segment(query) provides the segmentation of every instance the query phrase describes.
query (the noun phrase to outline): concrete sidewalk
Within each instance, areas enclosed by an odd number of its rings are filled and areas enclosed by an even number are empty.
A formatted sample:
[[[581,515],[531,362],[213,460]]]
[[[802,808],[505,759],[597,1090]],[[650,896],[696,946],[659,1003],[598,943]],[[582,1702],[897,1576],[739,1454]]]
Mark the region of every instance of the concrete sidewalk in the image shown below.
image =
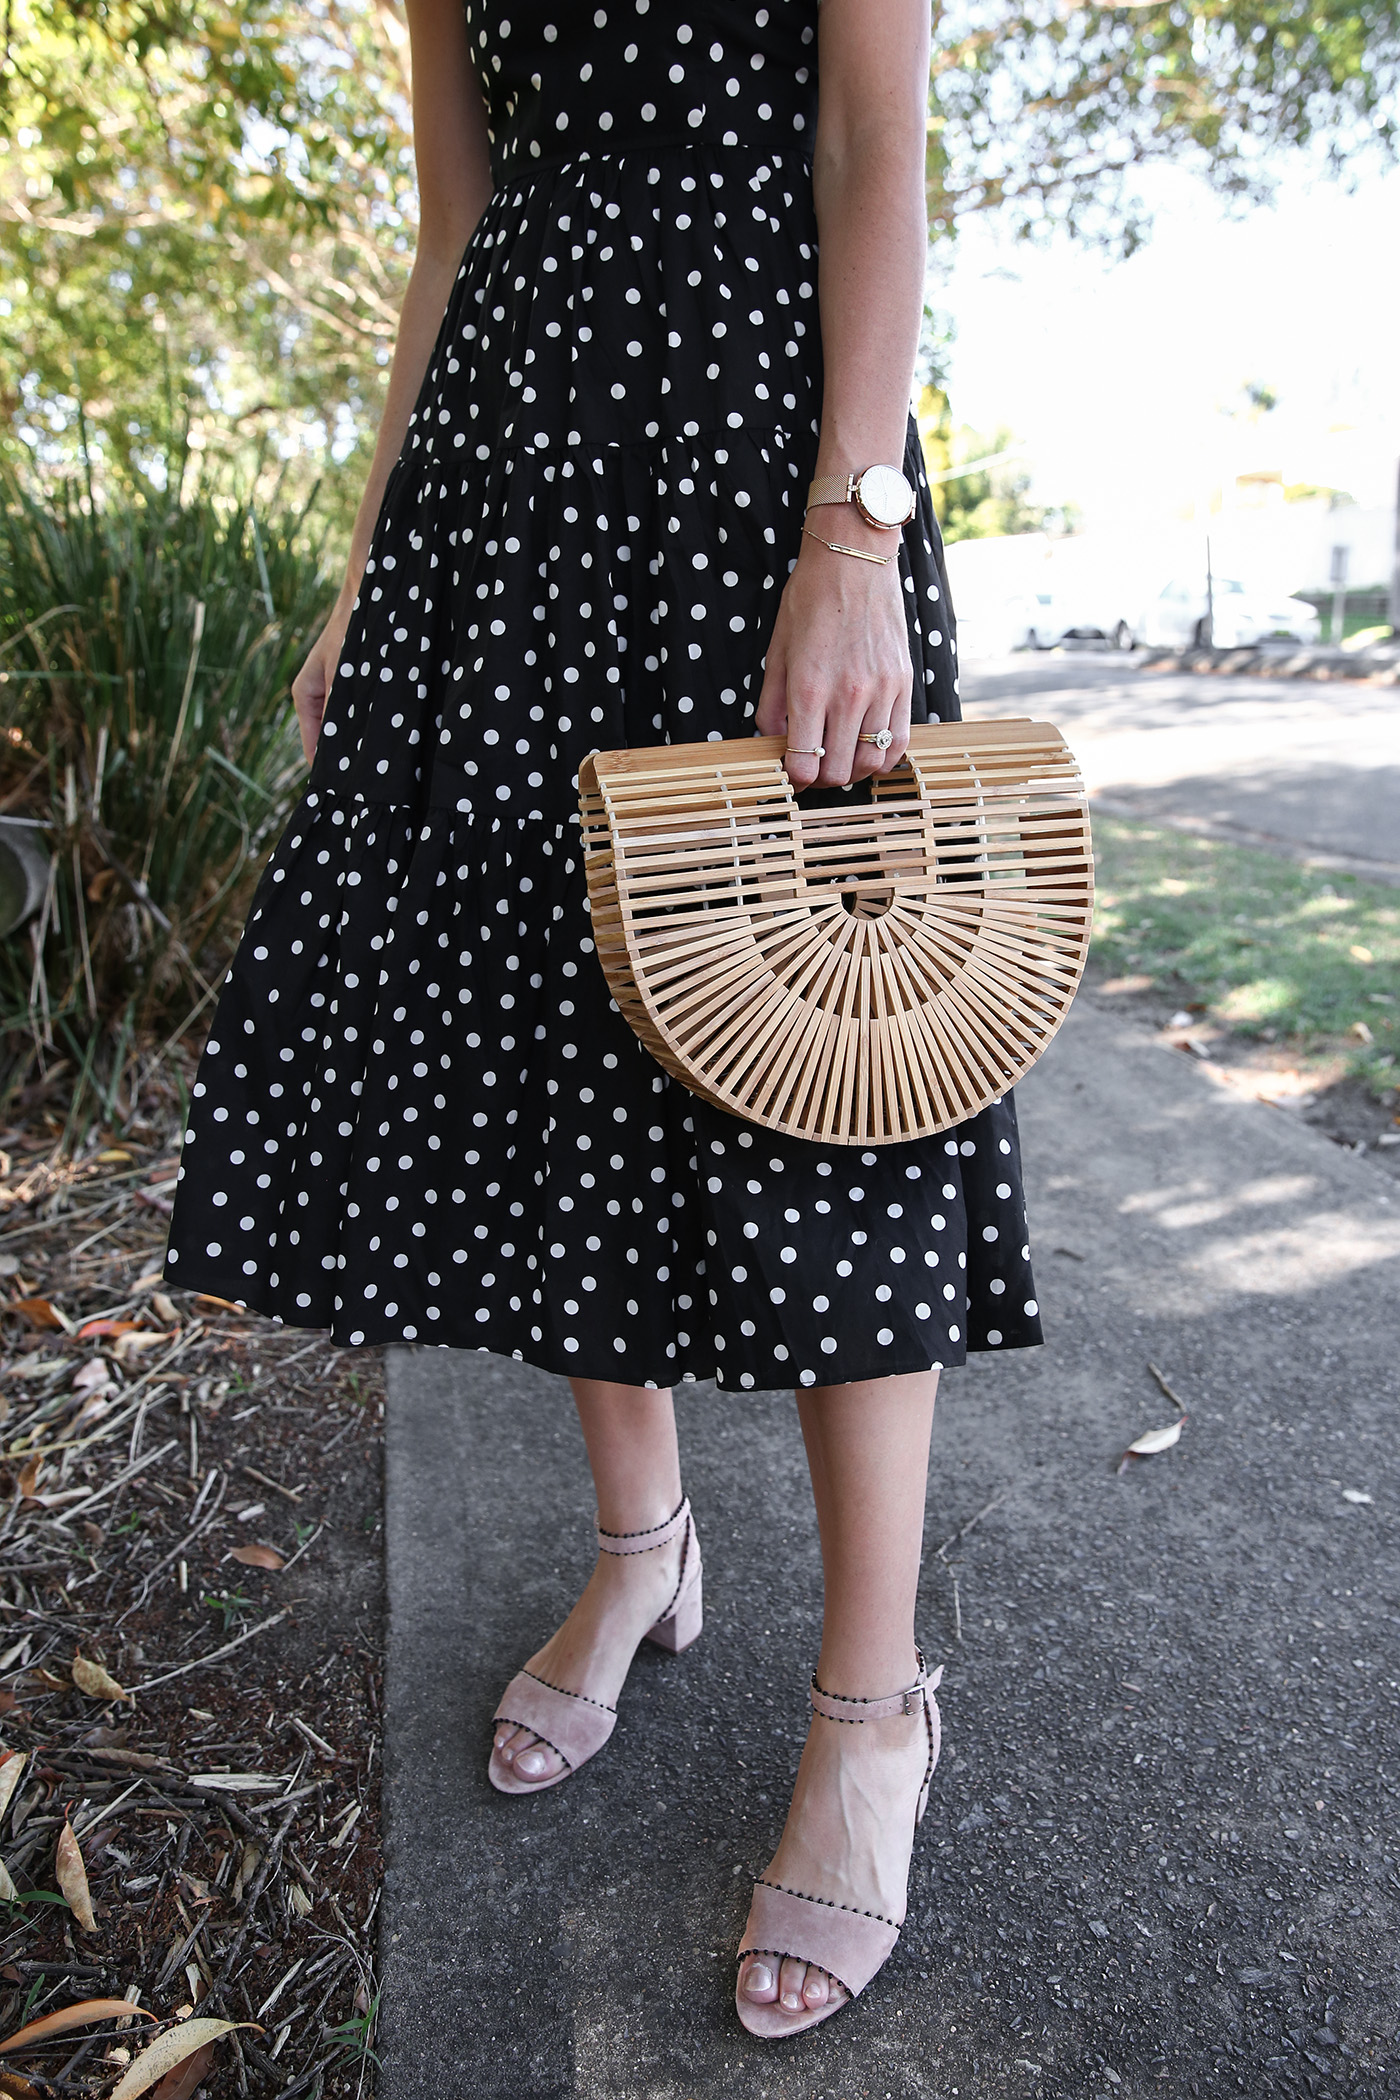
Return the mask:
[[[1219,1091],[1204,1071],[1084,1001],[1021,1094],[1033,1238],[1050,1346],[948,1375],[935,1430],[921,1636],[944,1676],[945,1754],[916,1850],[905,1938],[866,1998],[806,2039],[763,2046],[739,2029],[729,1999],[750,1877],[770,1856],[806,1723],[803,1688],[816,1646],[820,1575],[791,1396],[681,1391],[682,1452],[706,1552],[708,1628],[687,1657],[639,1656],[611,1746],[577,1779],[530,1802],[497,1797],[484,1779],[489,1716],[500,1687],[567,1609],[590,1564],[591,1505],[580,1440],[562,1383],[486,1356],[399,1352],[390,1359],[387,1526],[390,1612],[381,2087],[384,2100],[731,2100],[980,2100],[1400,2094],[1395,1975],[1400,1936],[1396,1806],[1400,1704],[1400,1479],[1396,1427],[1400,1207],[1386,1178],[1278,1112]],[[1115,1474],[1128,1439],[1174,1415],[1146,1368],[1152,1361],[1191,1409],[1175,1451]]]
[[[1274,683],[1246,676],[1210,676],[1142,668],[1134,657],[1058,653],[973,662],[962,674],[963,705],[970,720],[1024,713],[1057,723],[1076,755],[1097,808],[1110,797],[1118,811],[1151,822],[1187,819],[1201,822],[1215,835],[1386,881],[1398,874],[1395,813],[1400,804],[1400,714],[1391,688]]]

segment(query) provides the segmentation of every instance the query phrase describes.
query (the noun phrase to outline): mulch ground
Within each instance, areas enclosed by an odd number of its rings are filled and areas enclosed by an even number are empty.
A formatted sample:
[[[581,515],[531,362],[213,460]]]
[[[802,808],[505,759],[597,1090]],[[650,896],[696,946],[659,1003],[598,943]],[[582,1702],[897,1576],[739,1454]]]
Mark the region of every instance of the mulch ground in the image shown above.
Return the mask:
[[[374,1933],[379,1884],[382,1386],[377,1357],[245,1316],[222,1301],[164,1288],[159,1272],[177,1156],[172,1142],[122,1142],[64,1164],[42,1132],[0,1134],[0,2018],[0,2095],[98,2094],[356,2096],[373,2092]],[[205,2018],[238,2023],[147,2085],[135,2064],[155,2041],[173,2057]],[[79,2009],[108,1998],[141,2010],[101,2020]],[[31,2042],[6,2040],[38,2023]]]

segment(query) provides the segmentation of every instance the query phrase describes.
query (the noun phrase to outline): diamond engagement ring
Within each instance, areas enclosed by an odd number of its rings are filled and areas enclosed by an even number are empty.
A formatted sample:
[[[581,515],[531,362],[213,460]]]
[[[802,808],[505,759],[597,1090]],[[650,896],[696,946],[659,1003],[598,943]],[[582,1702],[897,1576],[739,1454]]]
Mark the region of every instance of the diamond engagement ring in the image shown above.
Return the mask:
[[[878,749],[882,751],[887,750],[892,744],[894,740],[892,732],[887,729],[883,729],[877,732],[859,733],[857,740],[871,743]]]

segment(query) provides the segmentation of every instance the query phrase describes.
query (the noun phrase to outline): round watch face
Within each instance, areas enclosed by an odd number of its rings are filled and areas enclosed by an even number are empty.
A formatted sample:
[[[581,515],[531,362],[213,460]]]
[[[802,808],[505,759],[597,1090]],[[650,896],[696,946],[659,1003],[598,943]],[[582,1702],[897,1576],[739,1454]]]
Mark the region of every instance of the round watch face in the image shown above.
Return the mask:
[[[908,522],[915,510],[915,494],[903,473],[891,466],[875,465],[864,470],[858,478],[854,492],[857,505],[873,525],[889,528],[899,527]]]

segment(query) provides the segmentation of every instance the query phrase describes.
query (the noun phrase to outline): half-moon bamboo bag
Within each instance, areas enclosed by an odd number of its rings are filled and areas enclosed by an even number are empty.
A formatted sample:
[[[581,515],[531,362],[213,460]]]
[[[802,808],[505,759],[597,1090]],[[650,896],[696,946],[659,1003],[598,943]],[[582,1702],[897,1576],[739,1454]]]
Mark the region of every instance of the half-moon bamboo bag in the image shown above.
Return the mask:
[[[1042,1053],[1065,1015],[1082,971],[1090,932],[1093,868],[1086,797],[1076,762],[1055,727],[1026,719],[915,726],[905,760],[874,782],[872,799],[802,810],[783,768],[784,739],[773,737],[595,753],[579,770],[585,864],[596,949],[618,1008],[660,1064],[694,1093],[745,1121],[823,1143],[872,1145],[934,1134],[968,1118],[1010,1088]]]

